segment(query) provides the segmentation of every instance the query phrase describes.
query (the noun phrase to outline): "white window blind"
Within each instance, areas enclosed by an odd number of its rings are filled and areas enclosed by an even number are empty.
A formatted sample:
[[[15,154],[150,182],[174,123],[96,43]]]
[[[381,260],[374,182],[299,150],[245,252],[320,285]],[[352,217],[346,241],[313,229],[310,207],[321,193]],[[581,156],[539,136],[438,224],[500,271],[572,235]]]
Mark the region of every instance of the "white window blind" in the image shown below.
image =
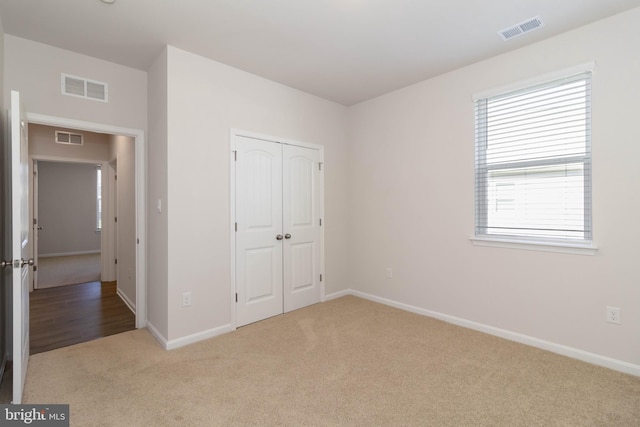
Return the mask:
[[[476,237],[495,237],[522,241],[590,243],[592,238],[591,203],[591,72],[580,74],[516,91],[476,100],[476,187],[475,194],[476,216]]]
[[[96,169],[96,202],[96,229],[101,231],[102,227],[102,173],[101,166],[97,166]]]

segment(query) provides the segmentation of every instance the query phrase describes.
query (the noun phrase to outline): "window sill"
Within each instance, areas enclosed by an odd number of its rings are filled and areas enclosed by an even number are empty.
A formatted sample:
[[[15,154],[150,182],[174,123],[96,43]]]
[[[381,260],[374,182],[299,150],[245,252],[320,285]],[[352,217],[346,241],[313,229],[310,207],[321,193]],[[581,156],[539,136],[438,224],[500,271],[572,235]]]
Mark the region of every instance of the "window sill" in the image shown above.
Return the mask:
[[[588,244],[575,244],[565,243],[543,242],[505,239],[490,237],[471,237],[470,239],[473,245],[478,246],[506,248],[515,249],[562,253],[582,255],[596,255],[597,247],[594,243]]]

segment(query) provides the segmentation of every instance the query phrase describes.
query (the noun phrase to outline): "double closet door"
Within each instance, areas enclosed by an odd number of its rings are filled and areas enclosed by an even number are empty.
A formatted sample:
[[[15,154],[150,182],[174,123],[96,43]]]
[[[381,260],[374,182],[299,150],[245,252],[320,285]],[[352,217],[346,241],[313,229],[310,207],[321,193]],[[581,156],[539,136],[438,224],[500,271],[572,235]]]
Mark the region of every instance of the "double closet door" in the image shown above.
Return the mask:
[[[320,168],[321,152],[316,149],[267,141],[243,136],[235,136],[235,230],[236,324],[241,326],[319,302],[321,298],[321,172]]]

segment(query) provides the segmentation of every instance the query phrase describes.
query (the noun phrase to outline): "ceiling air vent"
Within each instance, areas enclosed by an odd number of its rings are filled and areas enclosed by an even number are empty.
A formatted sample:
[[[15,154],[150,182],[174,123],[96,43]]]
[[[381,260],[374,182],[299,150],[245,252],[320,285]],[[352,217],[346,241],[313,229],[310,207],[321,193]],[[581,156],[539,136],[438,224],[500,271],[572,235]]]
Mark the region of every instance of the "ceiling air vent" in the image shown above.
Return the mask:
[[[105,102],[108,102],[108,85],[105,83],[65,74],[62,74],[62,94]]]
[[[532,18],[511,27],[502,30],[498,32],[499,36],[504,40],[508,40],[516,37],[539,28],[544,25],[540,16]]]
[[[55,131],[55,139],[56,143],[68,145],[83,145],[83,134],[74,133],[63,131]]]

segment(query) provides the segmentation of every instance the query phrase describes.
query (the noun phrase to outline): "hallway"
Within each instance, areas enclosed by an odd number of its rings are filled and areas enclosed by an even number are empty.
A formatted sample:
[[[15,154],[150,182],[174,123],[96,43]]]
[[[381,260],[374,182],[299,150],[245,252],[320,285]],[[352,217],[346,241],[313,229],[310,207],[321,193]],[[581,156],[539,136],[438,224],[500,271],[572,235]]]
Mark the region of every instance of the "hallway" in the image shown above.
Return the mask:
[[[122,300],[116,293],[116,282],[108,282],[102,283],[97,281],[82,284],[35,290],[30,294],[30,353],[35,354],[135,329],[135,316]]]

